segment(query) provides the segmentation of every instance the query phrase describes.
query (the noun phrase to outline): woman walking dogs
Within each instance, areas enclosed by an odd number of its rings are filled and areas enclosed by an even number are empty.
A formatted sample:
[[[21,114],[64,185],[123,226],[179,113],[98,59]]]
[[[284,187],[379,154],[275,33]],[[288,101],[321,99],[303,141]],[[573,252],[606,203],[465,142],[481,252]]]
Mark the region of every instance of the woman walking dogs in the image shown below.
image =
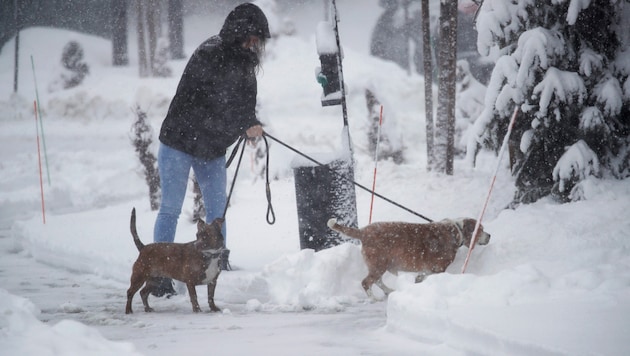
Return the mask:
[[[267,18],[258,6],[250,3],[238,5],[227,17],[219,34],[208,39],[196,49],[186,66],[161,128],[159,139],[158,165],[162,191],[162,198],[154,229],[154,242],[173,242],[178,220],[185,196],[191,167],[202,191],[206,211],[206,222],[222,216],[226,201],[226,150],[242,135],[252,138],[263,135],[261,123],[256,117],[257,84],[256,75],[259,68],[266,41],[270,37]],[[171,280],[165,279],[160,290],[155,295],[174,294]],[[227,248],[221,264],[223,269],[229,268]],[[226,238],[226,224],[223,224],[223,234]]]

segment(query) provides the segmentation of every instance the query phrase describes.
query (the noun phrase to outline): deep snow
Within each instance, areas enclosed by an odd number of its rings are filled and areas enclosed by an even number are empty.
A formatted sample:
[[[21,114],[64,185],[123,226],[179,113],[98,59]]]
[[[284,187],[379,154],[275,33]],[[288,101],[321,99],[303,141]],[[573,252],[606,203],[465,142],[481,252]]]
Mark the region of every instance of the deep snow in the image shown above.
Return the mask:
[[[145,314],[136,295],[133,315],[124,315],[125,293],[132,264],[137,254],[128,230],[130,208],[138,209],[138,230],[143,241],[150,242],[156,212],[151,212],[141,167],[129,142],[136,104],[148,111],[155,136],[186,61],[170,62],[176,75],[167,79],[138,79],[136,67],[112,68],[109,41],[60,30],[36,28],[23,31],[19,96],[12,95],[13,42],[6,43],[0,58],[0,182],[0,350],[8,355],[130,354],[165,355],[180,351],[189,354],[309,354],[558,355],[624,355],[630,353],[630,219],[630,182],[589,179],[583,184],[585,201],[561,205],[546,199],[511,210],[504,209],[513,195],[513,182],[503,161],[483,224],[492,237],[490,244],[474,249],[466,274],[459,273],[468,249],[463,246],[446,274],[429,276],[422,284],[413,284],[413,275],[387,276],[386,282],[397,290],[387,300],[369,301],[359,284],[366,272],[358,245],[350,243],[316,253],[300,249],[291,164],[296,155],[273,143],[271,148],[272,198],[277,217],[275,226],[265,223],[266,204],[263,179],[255,177],[249,158],[240,173],[228,213],[228,245],[235,271],[221,273],[216,298],[222,313],[193,315],[187,295],[152,300],[156,313]],[[376,191],[435,220],[465,216],[478,217],[497,161],[494,155],[482,153],[474,170],[458,158],[453,177],[425,171],[423,77],[409,76],[394,65],[367,56],[367,33],[356,32],[356,26],[379,15],[375,0],[356,12],[359,1],[342,2],[340,30],[344,47],[350,130],[354,142],[357,182],[371,187],[374,154],[366,151],[368,126],[364,90],[369,87],[384,96],[385,129],[400,135],[405,151],[405,164],[379,161]],[[339,151],[342,130],[341,109],[320,107],[321,89],[313,77],[318,62],[314,36],[301,24],[313,22],[312,10],[293,9],[299,34],[270,42],[259,82],[260,115],[272,135],[309,154]],[[47,92],[47,86],[58,76],[61,48],[71,38],[83,44],[91,72],[82,86],[67,91]],[[35,93],[29,55],[33,55],[43,113],[50,183],[43,172],[47,224],[42,224],[35,120],[32,108]],[[200,15],[187,17],[187,53],[219,26]],[[373,219],[421,222],[418,218],[376,198]],[[191,193],[178,227],[177,242],[189,241],[194,235]],[[360,226],[368,222],[370,195],[356,190]],[[198,292],[203,310],[207,311],[205,287]],[[130,53],[133,64],[135,55],[132,37]]]

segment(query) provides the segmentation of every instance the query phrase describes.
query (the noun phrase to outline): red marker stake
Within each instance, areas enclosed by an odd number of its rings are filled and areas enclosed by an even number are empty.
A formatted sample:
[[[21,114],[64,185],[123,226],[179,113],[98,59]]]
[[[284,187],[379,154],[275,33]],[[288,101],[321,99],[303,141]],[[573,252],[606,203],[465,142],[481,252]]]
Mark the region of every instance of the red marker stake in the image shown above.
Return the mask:
[[[468,252],[463,266],[461,272],[465,273],[466,268],[473,249],[476,242],[477,236],[481,222],[489,201],[493,187],[494,186],[502,158],[510,136],[518,111],[518,105],[515,109],[509,124],[507,132],[501,147],[498,159],[497,164],[491,183],[488,194],[478,219],[477,220],[471,239]]]
[[[42,213],[43,223],[44,224],[46,223],[45,212],[44,192],[43,187],[43,177],[41,157],[40,142],[39,132],[38,127],[38,118],[37,101],[34,101],[35,124],[36,130],[38,159],[39,175],[40,184],[41,200]]]

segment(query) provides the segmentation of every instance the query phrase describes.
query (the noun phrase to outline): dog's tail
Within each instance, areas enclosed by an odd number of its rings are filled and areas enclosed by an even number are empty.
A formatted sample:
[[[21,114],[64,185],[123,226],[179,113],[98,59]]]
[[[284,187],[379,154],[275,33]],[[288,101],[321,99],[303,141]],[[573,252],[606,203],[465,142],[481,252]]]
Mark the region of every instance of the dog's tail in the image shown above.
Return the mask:
[[[146,246],[141,242],[136,229],[136,213],[135,208],[134,206],[131,213],[130,226],[131,233],[133,237],[134,242],[139,252],[140,251]]]
[[[350,227],[341,225],[338,224],[336,218],[332,218],[328,220],[327,224],[330,229],[334,230],[343,234],[351,238],[361,240],[361,237],[360,230],[355,228]]]

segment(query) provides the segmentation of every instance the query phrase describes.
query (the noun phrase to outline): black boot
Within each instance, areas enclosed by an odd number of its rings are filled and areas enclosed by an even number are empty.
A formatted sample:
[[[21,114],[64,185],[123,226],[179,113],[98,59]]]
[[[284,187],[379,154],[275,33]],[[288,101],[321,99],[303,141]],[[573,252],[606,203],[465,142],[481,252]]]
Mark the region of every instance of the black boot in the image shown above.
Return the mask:
[[[231,271],[232,269],[229,262],[229,258],[230,250],[228,249],[222,249],[219,261],[219,266],[221,270],[227,271]]]
[[[161,297],[165,296],[168,298],[177,294],[174,288],[172,279],[163,277],[152,277],[147,281],[147,285],[151,285],[152,289],[151,294],[157,297]]]

